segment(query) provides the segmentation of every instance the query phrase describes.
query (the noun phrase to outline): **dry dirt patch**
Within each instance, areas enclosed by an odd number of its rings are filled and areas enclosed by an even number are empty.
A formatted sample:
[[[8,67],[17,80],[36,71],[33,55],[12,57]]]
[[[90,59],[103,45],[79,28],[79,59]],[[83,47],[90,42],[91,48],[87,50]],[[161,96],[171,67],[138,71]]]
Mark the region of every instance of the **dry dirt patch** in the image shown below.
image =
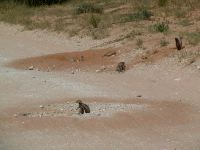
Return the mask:
[[[99,69],[103,66],[106,66],[107,70],[108,68],[112,68],[115,66],[116,54],[109,56],[111,55],[105,55],[116,51],[116,49],[108,48],[106,49],[92,50],[94,49],[79,52],[75,52],[61,53],[54,54],[36,57],[32,57],[18,60],[16,60],[8,64],[7,66],[18,69],[28,69],[42,71],[59,71],[72,70],[70,71],[79,70],[86,70],[86,71]]]

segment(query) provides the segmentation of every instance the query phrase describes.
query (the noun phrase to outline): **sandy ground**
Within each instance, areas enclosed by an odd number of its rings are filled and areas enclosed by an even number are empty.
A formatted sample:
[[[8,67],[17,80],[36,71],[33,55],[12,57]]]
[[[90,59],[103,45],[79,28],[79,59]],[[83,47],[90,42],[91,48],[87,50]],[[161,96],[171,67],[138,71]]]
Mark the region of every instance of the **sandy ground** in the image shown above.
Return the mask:
[[[166,58],[158,61],[152,64],[137,64],[124,73],[116,73],[112,71],[98,72],[94,71],[103,64],[101,64],[94,69],[89,70],[74,70],[73,74],[70,70],[61,68],[53,70],[45,70],[46,65],[42,65],[40,69],[27,70],[26,67],[37,64],[38,68],[42,56],[47,55],[61,53],[63,54],[91,49],[96,46],[104,43],[106,41],[93,41],[89,39],[81,39],[75,38],[70,40],[61,35],[57,35],[52,33],[35,31],[21,31],[21,27],[0,24],[0,150],[34,150],[95,149],[114,149],[155,150],[200,150],[200,103],[199,99],[200,95],[200,72],[190,67],[185,67],[178,65],[170,58]],[[58,106],[62,106],[67,102],[73,104],[76,99],[80,99],[92,106],[96,104],[120,104],[124,106],[129,104],[138,107],[131,107],[131,111],[114,111],[120,107],[115,107],[109,110],[111,113],[107,116],[98,115],[91,117],[75,117],[68,115],[52,116],[32,117],[14,116],[23,112],[38,112],[42,111],[39,105],[49,106],[53,105]],[[20,62],[19,65],[13,66],[8,64],[25,60],[24,64]],[[92,65],[90,61],[84,65]],[[112,64],[118,60],[113,59]],[[68,63],[65,65],[71,69]],[[107,66],[110,62],[105,61]]]

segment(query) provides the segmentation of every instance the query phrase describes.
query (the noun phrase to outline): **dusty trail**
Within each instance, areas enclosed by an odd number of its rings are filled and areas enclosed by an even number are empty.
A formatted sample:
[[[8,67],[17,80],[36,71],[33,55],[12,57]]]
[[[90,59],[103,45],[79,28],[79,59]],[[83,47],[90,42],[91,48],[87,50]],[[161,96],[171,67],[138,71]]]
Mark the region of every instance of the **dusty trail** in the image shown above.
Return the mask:
[[[164,59],[151,65],[140,64],[122,74],[111,72],[96,73],[95,71],[80,71],[73,74],[69,71],[43,71],[19,69],[15,69],[6,65],[12,61],[45,55],[59,53],[63,53],[90,49],[95,46],[106,41],[93,41],[89,39],[67,39],[61,36],[57,36],[51,33],[31,31],[25,31],[21,32],[19,27],[0,24],[0,149],[3,150],[52,150],[75,149],[130,149],[147,150],[151,149],[156,150],[164,149],[169,150],[200,150],[200,103],[199,99],[200,95],[200,73],[190,68],[183,68],[177,65],[170,59]],[[46,105],[55,103],[64,103],[67,101],[73,102],[77,97],[83,99],[89,103],[97,102],[100,103],[112,102],[129,103],[135,103],[148,105],[147,109],[135,110],[131,112],[119,112],[107,118],[96,117],[88,120],[84,119],[69,117],[47,117],[41,118],[13,117],[14,114],[20,112],[27,112],[31,110],[37,111],[41,104]],[[137,99],[138,94],[143,96]]]

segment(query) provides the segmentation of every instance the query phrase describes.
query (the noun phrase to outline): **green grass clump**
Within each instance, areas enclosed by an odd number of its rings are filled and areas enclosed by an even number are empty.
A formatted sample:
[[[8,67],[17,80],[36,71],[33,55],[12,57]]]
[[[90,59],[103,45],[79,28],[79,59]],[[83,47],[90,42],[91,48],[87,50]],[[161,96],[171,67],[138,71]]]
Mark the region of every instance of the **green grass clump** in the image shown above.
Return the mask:
[[[154,24],[152,27],[153,31],[158,32],[159,32],[163,33],[168,31],[169,29],[169,27],[167,23],[163,22],[161,22]]]
[[[103,7],[99,5],[92,3],[90,3],[84,2],[80,4],[76,7],[75,12],[76,14],[89,13],[103,13]]]

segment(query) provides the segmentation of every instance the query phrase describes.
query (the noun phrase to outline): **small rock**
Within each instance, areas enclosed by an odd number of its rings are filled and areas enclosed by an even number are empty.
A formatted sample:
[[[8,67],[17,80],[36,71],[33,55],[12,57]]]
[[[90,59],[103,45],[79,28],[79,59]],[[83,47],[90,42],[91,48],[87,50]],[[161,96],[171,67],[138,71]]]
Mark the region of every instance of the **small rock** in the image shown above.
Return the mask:
[[[71,74],[75,74],[74,70],[73,72],[72,70]]]
[[[200,66],[197,66],[197,69],[200,70]]]
[[[41,108],[44,108],[44,106],[42,105],[38,106]]]
[[[179,78],[177,78],[173,80],[177,81],[180,81],[182,79]]]
[[[103,55],[108,57],[116,55],[116,52],[114,51],[110,51],[106,53]]]
[[[101,72],[101,70],[96,70],[96,74],[97,73]]]
[[[27,116],[31,114],[32,113],[23,113],[19,115],[23,116]]]
[[[50,68],[48,66],[47,71],[48,72],[50,72]]]
[[[12,116],[16,117],[19,115],[15,114]]]
[[[31,66],[27,69],[30,70],[34,70],[34,66]]]
[[[101,66],[101,70],[106,70],[106,67],[105,66]]]
[[[139,98],[143,96],[141,95],[137,95],[138,98],[139,96]]]

